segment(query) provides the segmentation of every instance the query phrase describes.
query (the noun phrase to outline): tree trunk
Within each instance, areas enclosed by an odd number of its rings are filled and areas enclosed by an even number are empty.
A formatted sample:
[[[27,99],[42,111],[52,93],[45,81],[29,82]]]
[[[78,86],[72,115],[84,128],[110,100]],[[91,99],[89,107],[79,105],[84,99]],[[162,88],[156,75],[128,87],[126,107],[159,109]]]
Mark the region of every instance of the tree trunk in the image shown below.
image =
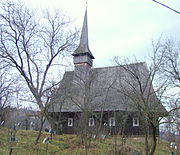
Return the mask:
[[[115,137],[114,141],[115,139],[114,149],[115,155],[117,155],[117,135],[116,133],[114,139]]]
[[[13,150],[11,146],[9,153],[9,155],[11,155]]]
[[[44,120],[42,115],[40,119],[41,122],[39,130],[37,137],[35,141],[35,145],[38,144],[40,138],[42,133],[43,125],[45,121],[45,118]]]
[[[102,126],[103,124],[102,125],[103,115],[104,111],[101,111],[100,117],[100,121],[97,134],[100,133],[101,133]],[[103,133],[102,132],[102,134],[103,134]]]
[[[152,132],[153,136],[152,134],[153,138],[152,136],[153,140],[153,144],[150,152],[149,155],[153,155],[156,149],[156,144],[157,140],[156,135],[156,131],[157,131],[155,126],[151,125],[153,126],[153,134]]]
[[[145,149],[146,155],[150,155],[147,153],[149,152],[149,148],[148,139],[148,135],[146,131],[144,132],[146,132],[145,135],[145,146],[146,148]]]

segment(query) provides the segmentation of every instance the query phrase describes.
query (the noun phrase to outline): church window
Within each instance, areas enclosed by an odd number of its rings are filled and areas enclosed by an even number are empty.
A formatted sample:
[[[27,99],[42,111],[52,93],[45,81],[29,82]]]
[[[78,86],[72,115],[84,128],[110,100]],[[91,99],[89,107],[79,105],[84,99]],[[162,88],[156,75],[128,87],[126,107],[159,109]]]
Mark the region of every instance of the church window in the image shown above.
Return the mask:
[[[68,118],[68,126],[73,126],[73,118]]]
[[[139,126],[139,119],[137,118],[133,118],[133,127]]]
[[[115,119],[116,118],[113,117],[109,118],[109,126],[115,126]]]
[[[89,126],[94,126],[95,122],[94,124],[94,118],[89,118]]]

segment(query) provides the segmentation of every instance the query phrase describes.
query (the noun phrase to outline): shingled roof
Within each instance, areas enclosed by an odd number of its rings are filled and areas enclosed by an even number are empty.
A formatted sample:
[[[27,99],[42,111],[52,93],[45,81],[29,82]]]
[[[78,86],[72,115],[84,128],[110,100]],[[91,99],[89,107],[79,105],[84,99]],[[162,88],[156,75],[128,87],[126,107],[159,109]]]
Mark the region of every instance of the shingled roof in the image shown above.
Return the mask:
[[[118,66],[99,68],[91,68],[89,76],[86,80],[76,77],[75,71],[70,71],[65,73],[62,80],[58,91],[51,100],[51,104],[49,107],[49,112],[80,112],[87,108],[90,110],[95,111],[137,111],[139,107],[135,103],[141,102],[140,92],[138,84],[133,78],[127,71],[126,68],[134,70],[138,72],[140,79],[142,83],[142,87],[144,87],[144,97],[147,98],[148,96],[148,102],[146,106],[152,110],[157,111],[165,112],[166,111],[157,98],[154,92],[153,87],[151,87],[151,82],[147,80],[149,77],[149,73],[145,63],[136,63],[122,66]],[[144,108],[143,106],[140,108]],[[125,94],[128,93],[129,95]]]

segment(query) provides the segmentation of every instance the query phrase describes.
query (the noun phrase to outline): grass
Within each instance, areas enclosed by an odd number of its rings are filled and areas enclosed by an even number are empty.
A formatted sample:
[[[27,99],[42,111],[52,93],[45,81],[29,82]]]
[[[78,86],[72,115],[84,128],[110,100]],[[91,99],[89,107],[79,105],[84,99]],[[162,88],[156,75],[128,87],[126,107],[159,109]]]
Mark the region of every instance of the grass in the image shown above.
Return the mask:
[[[17,141],[13,142],[9,142],[8,138],[9,136],[10,130],[5,128],[0,128],[0,155],[7,155],[9,151],[9,148],[12,147],[13,149],[13,155],[84,155],[85,153],[85,149],[84,145],[81,144],[80,141],[76,135],[54,135],[52,140],[47,144],[42,143],[43,139],[48,136],[50,136],[49,133],[43,132],[43,133],[39,142],[37,145],[34,145],[35,140],[38,133],[37,131],[29,131],[21,130],[17,131],[16,135]],[[88,149],[88,155],[113,155],[115,150],[114,143],[114,137],[110,137],[105,140],[106,141],[100,140],[92,141],[90,146]],[[117,150],[132,151],[139,151],[143,153],[143,155],[144,155],[143,149],[144,151],[144,142],[142,137],[134,137],[128,138],[124,146],[122,148],[120,137],[117,140]],[[168,146],[167,142],[158,141],[157,148],[155,155],[169,155],[171,151]],[[47,149],[47,154],[46,152],[46,148],[49,148]]]

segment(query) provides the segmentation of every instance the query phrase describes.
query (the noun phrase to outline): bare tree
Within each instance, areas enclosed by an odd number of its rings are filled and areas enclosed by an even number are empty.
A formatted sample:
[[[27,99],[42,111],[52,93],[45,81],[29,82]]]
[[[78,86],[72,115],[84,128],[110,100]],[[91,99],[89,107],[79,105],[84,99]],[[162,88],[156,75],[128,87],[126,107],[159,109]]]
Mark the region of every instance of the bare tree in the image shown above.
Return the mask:
[[[141,117],[144,127],[145,141],[146,147],[145,149],[146,155],[153,155],[155,151],[156,147],[156,143],[157,139],[156,136],[158,133],[159,121],[160,121],[159,117],[161,117],[165,116],[165,109],[161,106],[160,97],[159,100],[156,96],[161,97],[162,93],[164,93],[165,85],[166,81],[162,83],[155,91],[152,85],[152,84],[156,77],[155,77],[158,71],[159,66],[161,62],[154,57],[153,61],[148,71],[147,67],[145,63],[139,63],[135,60],[135,65],[127,63],[127,58],[123,66],[117,58],[115,59],[116,63],[122,66],[127,75],[123,77],[119,77],[119,84],[120,82],[122,87],[118,88],[116,88],[119,92],[120,93],[128,97],[129,98],[132,105],[137,111]]]
[[[96,89],[98,82],[97,75],[96,71],[90,70],[86,68],[79,68],[75,70],[75,71],[72,89],[67,97],[80,109],[80,113],[78,123],[76,127],[77,129],[77,133],[85,146],[85,151],[87,155],[88,153],[88,149],[90,145],[91,140],[95,135],[94,139],[95,138],[103,134],[102,128],[103,120],[102,121],[103,113],[103,104],[105,104],[106,96],[105,94],[104,102],[102,102],[102,101],[97,104],[95,104],[99,97],[101,98],[103,94],[103,93],[107,94],[108,88],[103,89],[102,85],[98,85],[100,89]],[[98,109],[101,109],[100,112],[95,111]],[[98,116],[101,115],[101,117]]]
[[[180,48],[176,42],[171,39],[172,40],[168,39],[164,41],[160,40],[157,43],[157,44],[159,47],[158,53],[157,57],[159,58],[160,56],[163,57],[163,65],[160,70],[163,75],[164,76],[167,78],[170,83],[172,87],[176,87],[180,88]]]
[[[7,65],[8,64],[14,68],[23,78],[36,103],[41,111],[42,117],[46,112],[46,105],[49,103],[51,94],[49,94],[50,90],[59,84],[59,80],[57,76],[57,80],[52,77],[53,73],[57,74],[55,66],[58,64],[59,69],[63,64],[67,64],[65,61],[66,56],[70,54],[71,51],[75,45],[76,36],[77,32],[72,32],[69,28],[71,21],[64,15],[60,11],[56,11],[52,12],[46,11],[42,13],[40,11],[36,12],[28,8],[23,4],[9,1],[5,3],[1,3],[1,8],[0,17],[1,21],[0,34],[0,56],[4,61]],[[39,138],[35,141],[37,142]]]
[[[178,112],[180,109],[180,104],[179,100],[180,100],[179,96],[180,94],[179,90],[180,86],[180,59],[179,48],[178,43],[175,42],[171,39],[162,40],[162,38],[155,43],[153,43],[154,45],[154,47],[158,47],[156,52],[155,55],[156,56],[158,60],[162,60],[161,66],[159,69],[159,75],[161,79],[161,81],[165,79],[168,84],[168,86],[165,95],[164,93],[164,97],[166,98],[167,105],[170,113],[178,113]]]
[[[180,123],[179,125],[180,119],[180,114],[179,116],[180,110],[180,90],[179,92],[180,86],[180,51],[178,43],[171,39],[164,39],[166,40],[159,39],[156,43],[157,46],[159,46],[159,49],[156,56],[157,56],[158,60],[161,56],[163,58],[163,62],[159,72],[161,79],[165,79],[168,83],[168,88],[164,96],[165,100],[163,101],[166,103],[168,111],[169,111],[169,117],[165,119],[164,119],[162,123],[165,123],[165,126],[168,126],[168,134],[179,136],[180,134]]]
[[[146,154],[150,155],[154,154],[156,147],[156,143],[157,139],[156,136],[158,130],[158,126],[165,122],[161,120],[168,114],[173,115],[173,124],[178,124],[179,118],[179,90],[178,92],[179,86],[179,72],[180,74],[179,67],[179,51],[177,47],[172,44],[172,40],[163,41],[160,39],[155,42],[152,42],[152,52],[148,64],[149,68],[144,62],[144,67],[142,69],[143,63],[139,63],[139,65],[129,65],[128,59],[122,62],[117,58],[115,59],[116,63],[122,66],[128,75],[129,75],[130,79],[127,79],[127,77],[120,77],[119,80],[122,84],[122,88],[119,88],[118,91],[123,94],[130,98],[133,104],[141,115],[143,119],[145,134]],[[151,133],[152,136],[152,144],[151,146],[148,138]],[[161,106],[162,102],[167,108],[167,113]],[[153,132],[149,133],[149,126]],[[135,59],[134,63],[138,64],[137,60]],[[157,109],[162,109],[162,111],[160,110],[157,111]],[[175,122],[175,118],[177,119]],[[123,86],[126,85],[126,87]]]

